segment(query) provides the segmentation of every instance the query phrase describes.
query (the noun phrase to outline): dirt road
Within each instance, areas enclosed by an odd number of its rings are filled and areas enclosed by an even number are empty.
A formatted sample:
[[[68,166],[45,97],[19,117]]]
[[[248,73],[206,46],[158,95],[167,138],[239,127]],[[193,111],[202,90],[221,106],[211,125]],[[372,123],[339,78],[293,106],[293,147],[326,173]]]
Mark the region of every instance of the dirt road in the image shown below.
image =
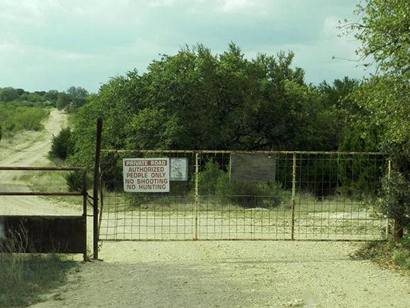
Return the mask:
[[[0,163],[4,166],[35,166],[49,164],[47,157],[51,144],[52,136],[58,134],[62,128],[66,126],[67,122],[67,115],[64,113],[56,109],[52,109],[48,118],[44,124],[44,130],[37,132],[30,131],[19,134],[12,138],[0,141]],[[3,181],[7,178],[7,172],[2,178]]]
[[[12,138],[6,139],[0,141],[0,166],[45,166],[49,165],[48,155],[51,145],[52,136],[58,134],[62,128],[66,126],[67,122],[67,115],[56,109],[52,109],[48,118],[44,123],[45,130],[37,132],[26,132],[19,134]],[[55,214],[64,215],[73,215],[79,211],[73,207],[67,204],[60,204],[59,202],[44,198],[36,197],[11,197],[0,197],[0,215],[19,215],[26,214],[41,215]],[[0,191],[30,191],[30,182],[35,172],[30,173],[6,171],[0,171]]]
[[[360,244],[312,242],[243,242],[176,242],[104,243],[101,253],[104,262],[98,262],[83,264],[79,273],[73,273],[70,278],[71,283],[48,297],[47,301],[33,307],[49,307],[404,307],[410,307],[410,278],[381,268],[368,261],[354,261],[349,256]]]

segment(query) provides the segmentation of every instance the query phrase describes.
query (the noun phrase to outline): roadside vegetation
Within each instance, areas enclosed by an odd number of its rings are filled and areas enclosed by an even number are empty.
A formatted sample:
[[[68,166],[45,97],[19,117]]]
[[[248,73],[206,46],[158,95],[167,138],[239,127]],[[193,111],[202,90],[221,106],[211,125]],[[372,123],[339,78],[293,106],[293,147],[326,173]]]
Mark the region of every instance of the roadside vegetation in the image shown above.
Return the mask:
[[[351,256],[356,259],[369,259],[384,267],[402,271],[403,273],[410,274],[410,237],[407,233],[399,242],[392,241],[382,242],[371,242],[366,244]]]
[[[17,133],[24,131],[39,131],[43,129],[41,122],[48,116],[50,107],[55,107],[61,110],[65,110],[69,112],[74,112],[80,107],[85,104],[89,94],[84,88],[72,86],[66,91],[60,92],[56,90],[28,92],[23,89],[18,89],[10,87],[0,88],[0,139],[6,137],[10,137]]]
[[[50,90],[48,91],[38,91],[30,92],[23,89],[8,87],[0,88],[0,102],[16,102],[30,105],[55,107],[61,110],[65,109],[69,111],[73,111],[85,104],[86,100],[89,95],[88,91],[81,87],[72,86],[65,91]]]
[[[17,234],[5,242],[0,242],[0,307],[17,307],[26,306],[42,300],[41,296],[53,289],[57,288],[66,282],[66,275],[69,270],[78,266],[77,262],[71,261],[64,257],[52,254],[50,255],[35,255],[17,254],[13,252],[23,251],[25,244],[21,234]]]
[[[0,102],[0,140],[2,136],[3,137],[13,136],[16,133],[24,131],[38,131],[43,129],[42,121],[48,117],[49,111],[48,109],[42,106],[33,106],[28,104],[22,103],[4,103]]]
[[[63,257],[55,255],[20,255],[1,252],[0,255],[0,307],[14,307],[27,306],[43,300],[41,296],[63,285],[66,281],[67,272],[78,266],[78,262],[68,260]]]

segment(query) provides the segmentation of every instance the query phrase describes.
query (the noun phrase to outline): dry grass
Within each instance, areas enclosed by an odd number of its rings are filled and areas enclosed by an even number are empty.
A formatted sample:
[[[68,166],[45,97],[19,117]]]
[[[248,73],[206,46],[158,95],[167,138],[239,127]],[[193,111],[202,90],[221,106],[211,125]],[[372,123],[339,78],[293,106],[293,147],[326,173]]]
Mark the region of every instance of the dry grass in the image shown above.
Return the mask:
[[[25,245],[24,236],[20,236],[16,235],[11,239],[0,241],[0,307],[15,307],[26,306],[42,300],[41,296],[49,291],[62,285],[66,280],[66,275],[69,270],[77,266],[77,262],[71,261],[57,255],[34,255],[15,253],[17,251],[23,251]]]

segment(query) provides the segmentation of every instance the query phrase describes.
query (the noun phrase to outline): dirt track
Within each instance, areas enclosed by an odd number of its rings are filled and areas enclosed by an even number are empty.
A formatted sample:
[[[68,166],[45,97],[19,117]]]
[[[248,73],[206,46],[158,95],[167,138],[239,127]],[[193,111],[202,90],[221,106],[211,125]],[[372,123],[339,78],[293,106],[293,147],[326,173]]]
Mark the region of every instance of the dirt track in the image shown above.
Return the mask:
[[[223,307],[410,307],[410,278],[378,267],[368,261],[354,261],[349,256],[360,244],[327,242],[265,242],[238,241],[234,242],[104,242],[100,255],[105,261],[82,264],[80,272],[72,273],[69,278],[70,284],[44,297],[45,301],[33,307]],[[65,115],[53,110],[46,124],[46,132],[22,134],[9,143],[0,144],[0,165],[45,165],[47,161],[51,135],[57,133],[65,123]],[[30,211],[34,213],[64,214],[73,210],[40,198],[29,198],[8,209],[16,213]],[[12,176],[1,175],[2,189],[28,189],[24,182]],[[10,204],[2,198],[0,203],[4,212],[4,204]]]
[[[32,166],[48,164],[47,154],[50,149],[52,136],[57,135],[64,126],[66,126],[67,120],[67,116],[66,114],[55,109],[50,112],[49,118],[44,123],[45,130],[38,132],[24,132],[11,139],[3,140],[0,143],[0,164],[6,166],[17,166],[21,165],[28,166]],[[7,175],[6,175],[2,176],[3,181]]]
[[[0,141],[0,166],[46,166],[50,164],[48,158],[48,153],[50,149],[52,136],[58,134],[62,128],[66,126],[67,122],[67,114],[52,108],[48,119],[44,123],[45,130],[38,132],[25,132],[13,138]],[[52,202],[48,199],[36,197],[12,197],[0,197],[0,214],[7,215],[38,214],[47,215],[51,214],[68,215],[72,215],[79,212],[71,206],[57,202]],[[21,177],[25,174],[21,172],[5,171],[0,171],[0,191],[30,191],[28,179]],[[35,173],[29,174],[34,175]]]
[[[104,243],[101,255],[104,261],[84,264],[80,273],[73,274],[70,279],[72,283],[48,296],[48,301],[34,306],[36,307],[286,307],[409,307],[410,299],[410,278],[382,269],[368,261],[354,261],[348,256],[359,244],[311,242],[243,242],[140,242]]]

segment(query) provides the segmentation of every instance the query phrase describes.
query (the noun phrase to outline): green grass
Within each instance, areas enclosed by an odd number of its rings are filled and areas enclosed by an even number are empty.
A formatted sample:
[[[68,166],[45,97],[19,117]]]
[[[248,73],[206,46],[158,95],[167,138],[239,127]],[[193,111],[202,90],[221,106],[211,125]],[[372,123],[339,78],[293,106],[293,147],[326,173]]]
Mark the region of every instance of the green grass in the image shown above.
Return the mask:
[[[0,122],[2,135],[10,137],[11,136],[18,132],[27,130],[32,131],[38,131],[43,129],[42,121],[48,117],[49,113],[49,109],[44,107],[38,106],[31,106],[27,104],[19,103],[5,103],[3,101],[0,105]]]
[[[42,295],[62,285],[66,282],[66,278],[68,271],[78,266],[77,262],[67,260],[57,255],[26,255],[6,253],[0,253],[0,307],[7,307],[26,306],[42,300]]]
[[[127,209],[131,210],[139,207],[144,208],[151,208],[161,206],[171,210],[180,206],[193,204],[195,199],[192,192],[187,193],[186,195],[176,196],[145,194],[114,193],[105,191],[104,194],[106,201],[106,208],[114,207],[115,203],[123,205],[120,210]],[[368,211],[371,215],[376,214],[371,201],[365,201],[355,200],[347,197],[339,196],[318,199],[310,194],[303,194],[297,194],[295,198],[296,211],[300,213],[325,212],[327,213],[352,212]],[[231,207],[232,208],[243,209],[255,207],[276,210],[291,210],[291,198],[282,200],[280,205],[273,206],[269,205],[270,197],[249,197],[249,201],[252,206],[247,207],[229,200],[216,196],[199,196],[199,208],[214,209],[214,210]],[[239,199],[243,197],[240,196],[236,198]]]

